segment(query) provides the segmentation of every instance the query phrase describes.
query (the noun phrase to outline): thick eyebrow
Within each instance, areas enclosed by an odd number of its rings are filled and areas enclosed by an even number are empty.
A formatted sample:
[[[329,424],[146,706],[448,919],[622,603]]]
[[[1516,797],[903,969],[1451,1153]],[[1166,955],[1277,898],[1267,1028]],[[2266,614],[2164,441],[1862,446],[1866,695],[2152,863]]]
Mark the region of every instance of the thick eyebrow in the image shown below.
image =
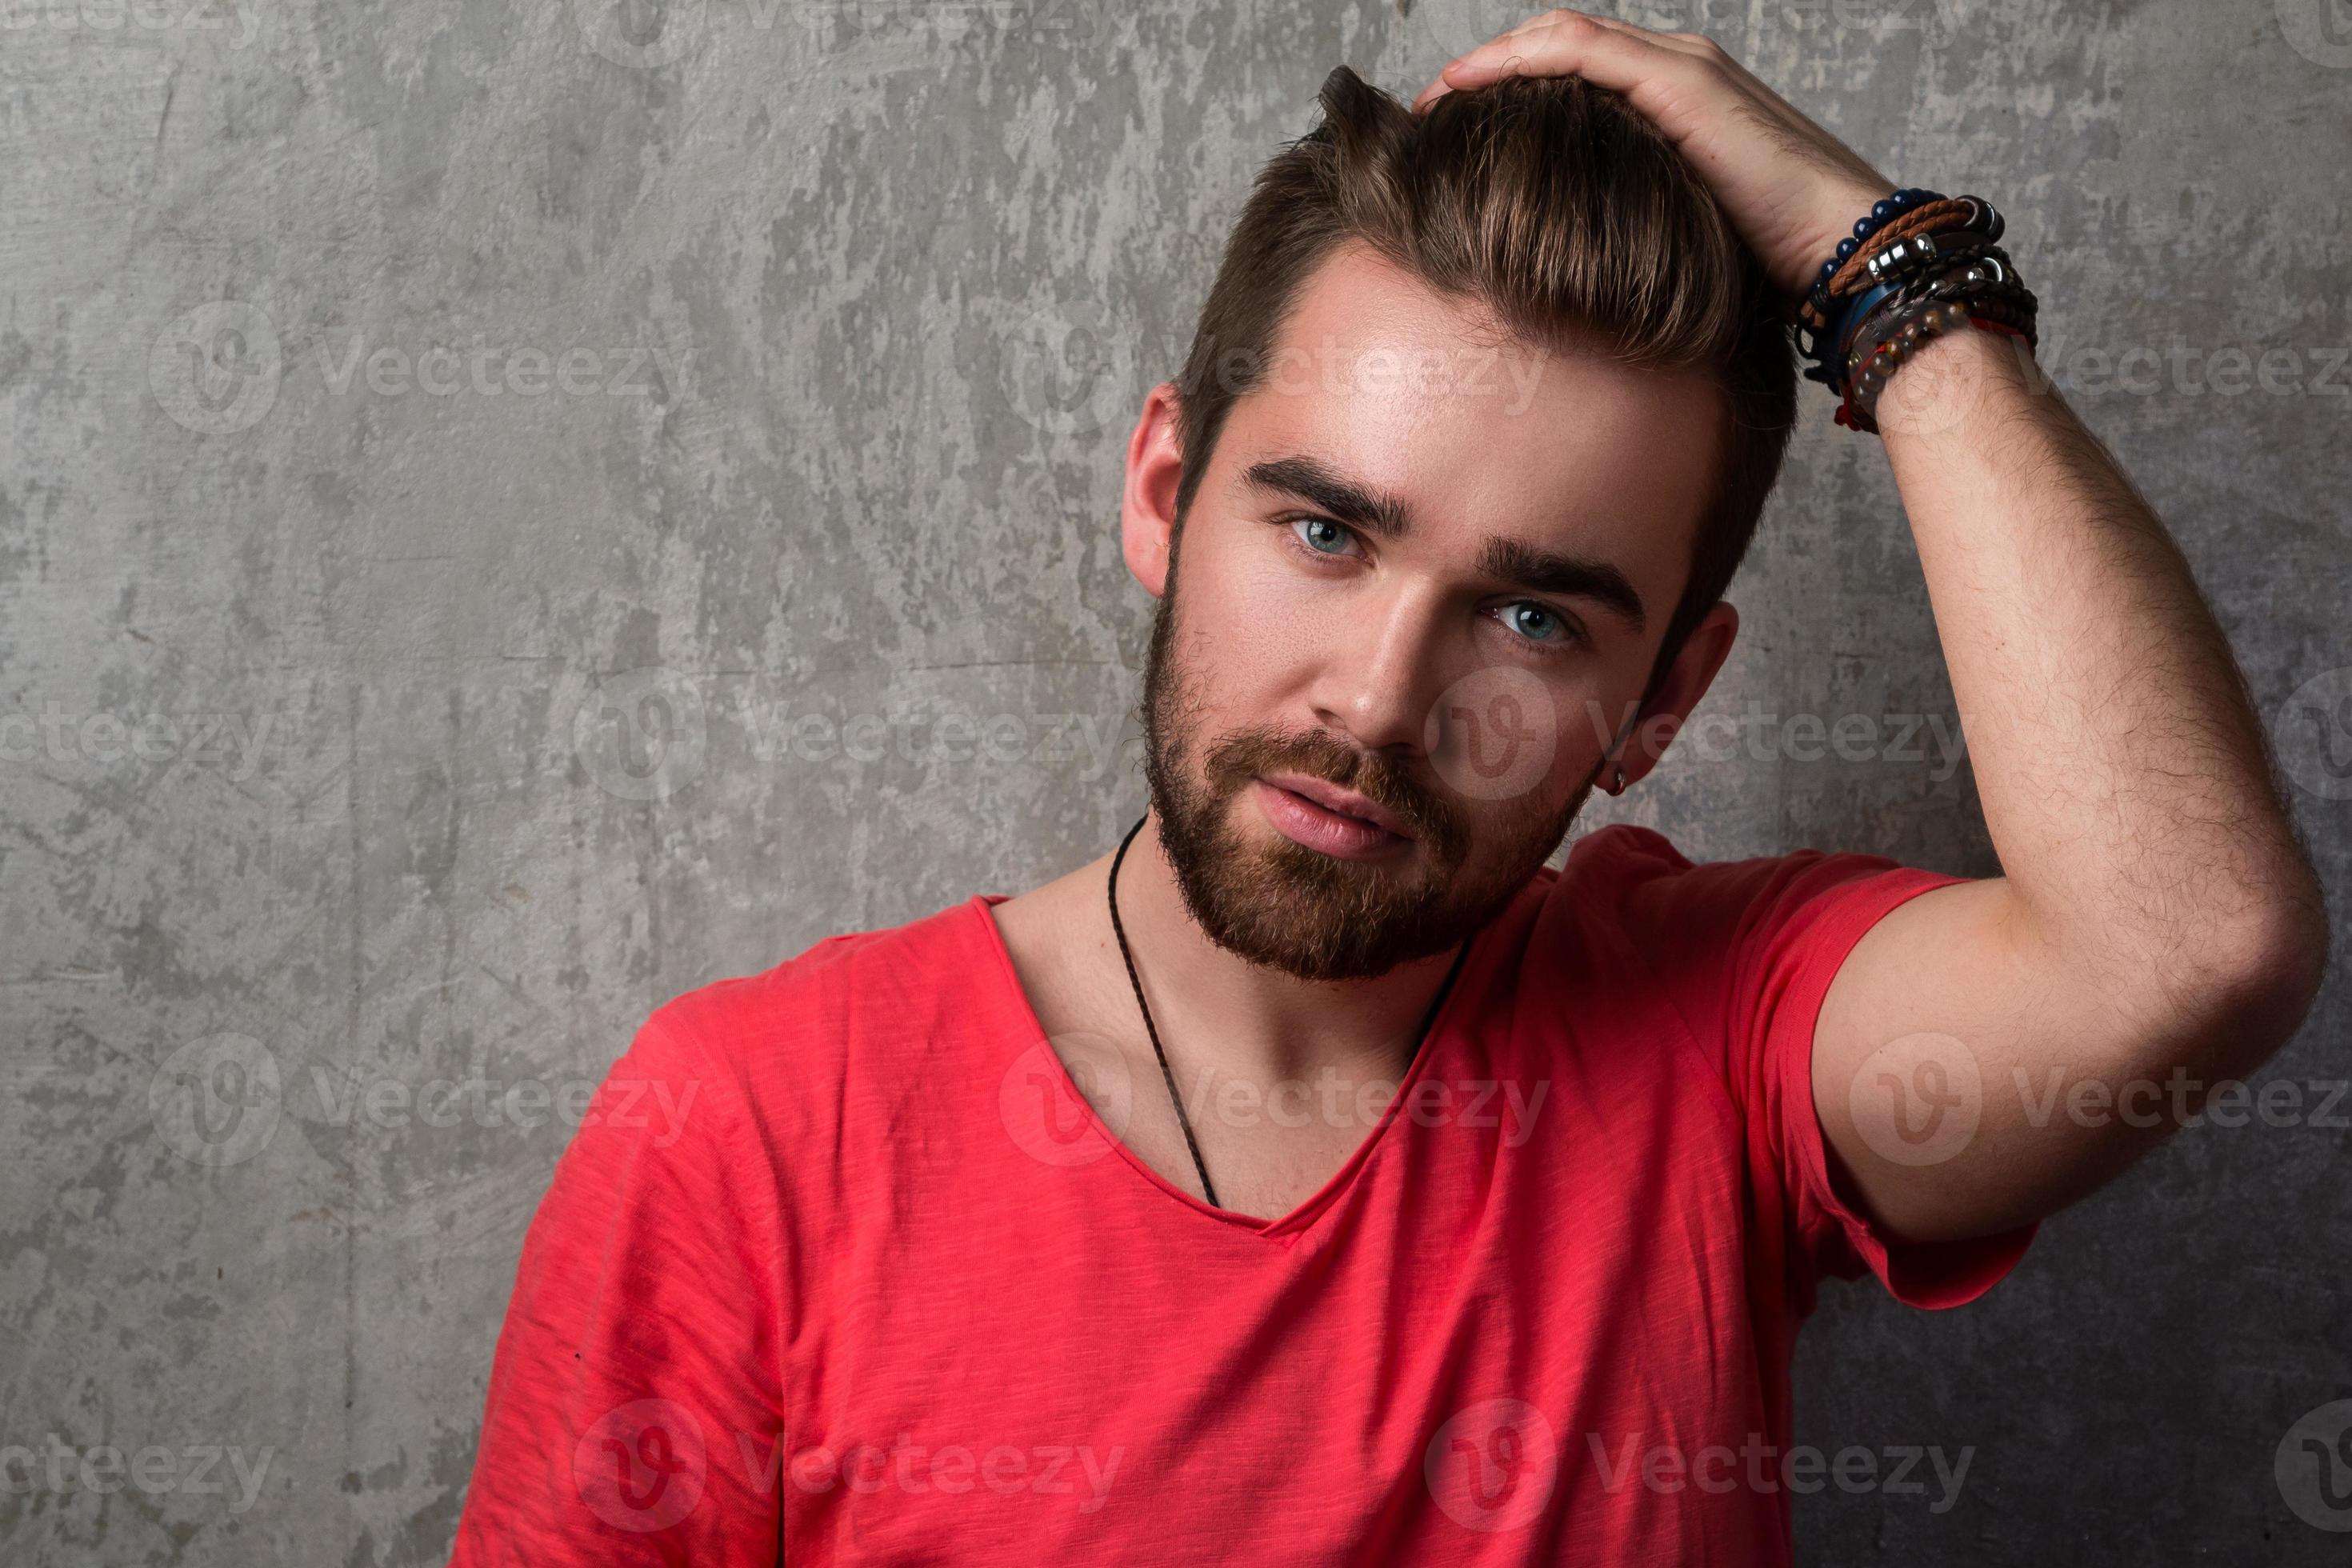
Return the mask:
[[[1622,571],[1609,562],[1546,550],[1512,539],[1489,536],[1479,551],[1475,569],[1482,574],[1532,592],[1591,600],[1616,613],[1638,635],[1646,626],[1646,611],[1639,595]],[[1253,488],[1295,496],[1329,513],[1334,519],[1379,538],[1395,542],[1411,530],[1411,510],[1394,497],[1348,479],[1313,458],[1296,456],[1252,463],[1243,473],[1243,481]]]
[[[1611,563],[1542,550],[1511,539],[1490,536],[1481,548],[1477,563],[1480,573],[1533,592],[1592,600],[1615,612],[1637,636],[1643,630],[1646,619],[1644,606],[1636,590],[1622,571]]]
[[[1256,489],[1285,493],[1306,500],[1340,521],[1383,539],[1394,541],[1410,531],[1410,510],[1396,498],[1346,479],[1312,457],[1296,456],[1254,463],[1243,474],[1244,482]]]

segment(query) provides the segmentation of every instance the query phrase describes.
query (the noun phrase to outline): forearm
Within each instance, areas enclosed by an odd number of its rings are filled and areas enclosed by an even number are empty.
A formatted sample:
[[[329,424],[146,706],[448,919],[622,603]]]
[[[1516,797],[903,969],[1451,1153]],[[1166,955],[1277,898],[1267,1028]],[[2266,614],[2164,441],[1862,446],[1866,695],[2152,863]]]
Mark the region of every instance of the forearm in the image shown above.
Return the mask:
[[[2021,341],[1969,329],[1933,340],[1893,378],[1880,405],[1881,433],[1916,538],[1994,848],[2032,934],[2130,983],[2241,984],[2275,970],[2299,978],[2325,957],[2320,893],[2274,785],[2263,729],[2229,647],[2172,538],[2107,453],[2025,359]]]

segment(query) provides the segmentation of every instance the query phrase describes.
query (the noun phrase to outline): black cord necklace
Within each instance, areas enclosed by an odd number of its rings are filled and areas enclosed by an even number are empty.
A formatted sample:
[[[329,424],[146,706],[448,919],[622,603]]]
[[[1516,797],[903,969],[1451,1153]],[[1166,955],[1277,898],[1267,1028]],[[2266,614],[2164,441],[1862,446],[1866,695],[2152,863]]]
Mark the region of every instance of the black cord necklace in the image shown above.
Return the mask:
[[[1139,1009],[1209,1206],[1220,1208],[1215,1194],[1143,994],[1131,952],[1119,917],[1116,891],[1118,871],[1129,845],[1149,818],[1148,811],[1129,831],[1115,856],[1108,881],[1110,917]],[[1472,938],[1465,938],[1457,949],[1453,963],[1423,1018],[1408,1064],[1415,1060],[1466,957]]]

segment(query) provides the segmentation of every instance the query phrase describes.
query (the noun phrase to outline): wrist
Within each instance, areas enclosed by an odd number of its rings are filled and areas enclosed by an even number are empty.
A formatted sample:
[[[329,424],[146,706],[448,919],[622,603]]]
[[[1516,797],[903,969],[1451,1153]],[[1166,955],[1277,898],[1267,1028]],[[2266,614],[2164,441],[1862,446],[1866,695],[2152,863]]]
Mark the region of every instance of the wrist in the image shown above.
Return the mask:
[[[1899,188],[1892,181],[1864,181],[1841,179],[1824,187],[1812,204],[1813,216],[1805,228],[1806,239],[1796,247],[1785,276],[1775,279],[1792,304],[1799,303],[1818,278],[1824,260],[1834,257],[1842,242],[1854,237],[1855,223]]]
[[[1940,438],[1973,438],[1973,426],[1995,409],[2007,389],[2021,393],[2030,388],[2019,362],[2032,352],[2024,339],[1971,322],[1920,341],[1908,353],[1900,373],[1889,380],[1873,409],[1877,433],[1887,445]]]
[[[1835,422],[1862,433],[1878,429],[1874,412],[1891,378],[1938,334],[1976,329],[2021,336],[2029,356],[2035,341],[2035,300],[1998,244],[2005,224],[1991,204],[1973,195],[1948,196],[1926,187],[1904,187],[1874,201],[1822,265],[1791,313],[1799,351],[1811,364],[1803,377],[1820,382],[1841,400]],[[1932,405],[1911,397],[1914,420],[1937,420]]]

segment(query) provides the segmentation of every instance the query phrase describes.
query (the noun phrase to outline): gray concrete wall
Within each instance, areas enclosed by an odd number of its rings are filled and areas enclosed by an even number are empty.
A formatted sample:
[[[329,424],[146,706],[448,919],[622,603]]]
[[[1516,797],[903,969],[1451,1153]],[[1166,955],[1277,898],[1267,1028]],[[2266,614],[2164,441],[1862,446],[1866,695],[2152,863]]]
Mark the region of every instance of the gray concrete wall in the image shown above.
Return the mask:
[[[436,1563],[452,1533],[520,1236],[568,1131],[555,1111],[520,1129],[433,1088],[468,1079],[562,1103],[596,1079],[657,1002],[850,931],[1028,886],[1106,847],[1141,807],[1129,717],[1149,613],[1113,542],[1121,440],[1145,388],[1175,369],[1221,239],[1259,162],[1309,124],[1316,84],[1339,61],[1408,92],[1517,6],[800,0],[354,5],[297,0],[0,0],[0,1439],[44,1453],[0,1498],[0,1558],[13,1564]],[[2342,923],[2352,839],[2352,634],[2346,626],[2352,418],[2346,247],[2352,35],[2332,0],[1684,5],[1629,16],[1709,31],[1897,178],[1992,195],[2012,215],[2010,248],[2043,298],[2044,362],[2169,518],[2231,631],[2287,763]],[[1801,1441],[1974,1452],[1959,1500],[1831,1486],[1799,1507],[1810,1562],[2339,1561],[2352,1513],[2273,1476],[2291,1427],[2352,1392],[2352,1117],[2306,1087],[2346,1075],[2342,967],[2314,1018],[2265,1075],[2304,1095],[2288,1125],[2202,1129],[2045,1232],[2019,1274],[1975,1309],[1933,1316],[1833,1289],[1801,1353]],[[1805,428],[1736,598],[1746,631],[1706,711],[1754,716],[1732,757],[1684,756],[1585,823],[1648,822],[1701,858],[1843,846],[1975,875],[1995,870],[1964,763],[1890,751],[1899,715],[1953,715],[1916,557],[1878,446],[1834,428],[1811,384]],[[1790,758],[1782,721],[1856,713],[1881,726],[1864,760]],[[138,1481],[94,1494],[52,1448],[154,1450]],[[984,723],[974,756],[931,732],[944,713]]]

